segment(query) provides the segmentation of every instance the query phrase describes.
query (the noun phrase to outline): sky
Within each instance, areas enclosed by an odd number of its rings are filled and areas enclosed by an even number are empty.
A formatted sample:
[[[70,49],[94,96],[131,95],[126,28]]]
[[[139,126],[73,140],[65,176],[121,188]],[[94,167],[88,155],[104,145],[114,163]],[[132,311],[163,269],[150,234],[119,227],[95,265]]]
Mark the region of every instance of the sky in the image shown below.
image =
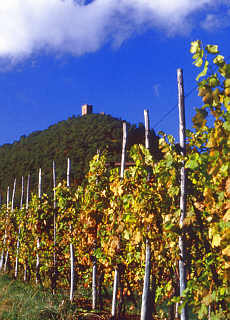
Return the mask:
[[[47,129],[49,126],[73,116],[81,115],[81,104],[92,104],[94,113],[104,112],[114,117],[133,123],[144,122],[143,109],[149,109],[151,127],[157,132],[161,130],[178,138],[177,79],[177,68],[183,68],[187,128],[192,128],[192,118],[196,108],[202,103],[195,89],[191,94],[187,95],[196,85],[195,77],[200,72],[192,63],[192,57],[189,51],[191,41],[199,39],[205,44],[218,44],[222,54],[229,57],[230,47],[230,0],[54,0],[8,0],[0,2],[0,144],[16,142],[23,135],[27,135],[34,131]]]

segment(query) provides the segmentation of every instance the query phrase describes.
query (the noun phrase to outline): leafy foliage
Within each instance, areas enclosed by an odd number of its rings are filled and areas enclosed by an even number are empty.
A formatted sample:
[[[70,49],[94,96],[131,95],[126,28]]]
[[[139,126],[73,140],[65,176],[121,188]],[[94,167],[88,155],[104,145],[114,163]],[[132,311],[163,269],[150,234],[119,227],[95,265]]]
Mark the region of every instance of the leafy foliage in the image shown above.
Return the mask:
[[[46,130],[33,132],[28,137],[23,136],[12,144],[6,144],[0,147],[0,191],[4,203],[5,201],[7,187],[12,185],[15,178],[17,177],[16,200],[19,204],[20,198],[20,188],[19,186],[22,176],[26,177],[30,172],[31,178],[31,191],[37,193],[38,173],[38,169],[42,167],[42,187],[45,192],[49,194],[53,188],[52,183],[52,162],[55,161],[57,170],[56,175],[58,181],[62,181],[66,176],[65,171],[67,157],[71,158],[71,183],[82,182],[89,167],[89,162],[99,148],[100,151],[107,150],[108,154],[107,160],[109,165],[120,161],[120,153],[122,133],[122,121],[108,115],[94,114],[90,114],[82,117],[73,117],[51,126]],[[134,143],[144,143],[144,128],[143,124],[135,125],[128,124],[128,151]],[[157,149],[158,140],[152,129],[151,134],[152,150],[157,158],[159,156]]]
[[[161,307],[164,303],[170,307],[182,300],[180,308],[187,302],[197,319],[207,319],[208,313],[212,320],[230,319],[230,299],[230,169],[229,155],[230,147],[230,112],[227,88],[229,84],[228,64],[219,55],[218,46],[207,46],[204,50],[201,41],[192,42],[192,51],[196,66],[204,68],[199,78],[203,78],[198,84],[198,93],[202,96],[209,94],[210,99],[203,99],[204,105],[198,109],[193,121],[195,130],[187,131],[187,154],[185,160],[178,150],[172,137],[162,133],[159,142],[159,148],[162,155],[161,159],[157,159],[141,145],[134,145],[129,152],[135,164],[125,170],[124,178],[120,180],[119,169],[107,167],[108,152],[99,153],[91,160],[85,182],[67,188],[64,181],[56,187],[57,205],[57,246],[58,286],[65,287],[68,283],[69,261],[69,243],[73,242],[76,249],[76,268],[79,279],[83,279],[85,286],[89,286],[91,282],[89,270],[92,265],[92,258],[96,256],[100,275],[104,274],[104,284],[111,285],[113,271],[115,266],[119,267],[123,291],[128,296],[134,291],[141,295],[144,270],[145,250],[145,241],[148,237],[152,251],[152,302],[158,305],[158,318],[165,319],[169,311]],[[52,202],[45,194],[41,201],[33,197],[28,211],[10,211],[2,207],[0,219],[1,233],[1,247],[10,248],[11,261],[15,260],[16,243],[19,225],[21,225],[21,241],[20,260],[21,264],[28,263],[35,279],[36,254],[40,255],[43,281],[47,280],[48,286],[52,281],[52,256],[54,241],[52,232],[54,211]],[[178,288],[179,279],[178,266],[179,257],[178,238],[181,233],[179,204],[180,190],[180,170],[184,162],[186,167],[188,180],[187,191],[187,215],[182,227],[186,235],[186,253],[185,262],[188,270],[187,287],[182,297],[179,297]],[[208,67],[217,64],[217,73],[207,76]],[[35,240],[41,238],[41,247],[37,249]],[[210,125],[207,124],[206,117],[210,117]],[[6,241],[4,245],[4,232],[6,232]]]

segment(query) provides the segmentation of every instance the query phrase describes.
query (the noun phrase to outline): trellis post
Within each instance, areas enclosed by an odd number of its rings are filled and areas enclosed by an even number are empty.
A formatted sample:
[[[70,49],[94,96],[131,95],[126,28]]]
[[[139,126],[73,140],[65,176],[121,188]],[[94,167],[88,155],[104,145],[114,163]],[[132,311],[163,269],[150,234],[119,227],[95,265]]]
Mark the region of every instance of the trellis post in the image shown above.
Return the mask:
[[[20,222],[22,221],[19,221],[18,237],[17,244],[16,253],[15,270],[15,278],[17,278],[18,272],[18,258],[19,254],[20,240],[20,235],[21,231]],[[24,188],[24,178],[22,175],[22,180],[21,191],[20,208],[20,210],[22,210],[23,204]]]
[[[36,267],[36,283],[37,285],[40,280],[40,260],[39,256],[40,242],[39,236],[38,235],[37,242],[37,253],[36,258],[37,256]],[[42,187],[42,172],[40,167],[39,172],[39,177],[38,188],[38,192],[39,206],[41,205],[41,201]]]
[[[123,135],[122,150],[121,163],[120,174],[120,178],[123,179],[124,177],[125,162],[126,154],[127,136],[127,125],[125,121],[123,121]],[[117,296],[119,280],[119,271],[117,267],[116,266],[114,273],[113,295],[112,300],[112,307],[111,314],[113,318],[114,316],[115,318],[116,314]]]
[[[147,320],[149,316],[149,309],[148,311],[149,302],[150,296],[149,298],[150,290],[150,283],[151,263],[151,249],[150,244],[148,239],[146,239],[146,251],[145,266],[145,270],[144,283],[142,296],[141,315],[141,320]],[[148,110],[144,110],[145,130],[145,146],[148,151],[150,146],[149,139],[149,133],[150,127],[149,114]],[[148,181],[150,177],[150,174],[148,171]]]
[[[29,199],[30,183],[30,174],[28,174],[27,180],[26,195],[26,213],[27,213],[29,206]],[[27,275],[29,272],[28,260],[26,257],[25,261],[24,272],[24,281],[27,281]]]
[[[53,257],[53,267],[52,282],[52,286],[53,294],[56,288],[57,273],[56,256],[56,188],[56,170],[55,161],[53,161],[53,201],[54,211],[53,224],[54,222],[53,231],[54,244]]]
[[[70,243],[70,301],[73,302],[74,293],[75,285],[75,264],[74,247],[72,241]],[[70,188],[70,169],[71,165],[70,158],[68,158],[67,161],[67,188]],[[70,226],[70,233],[72,233],[72,226]]]
[[[186,289],[186,258],[185,237],[185,233],[183,225],[184,220],[186,216],[186,184],[187,182],[185,164],[183,159],[180,176],[181,176],[181,180],[180,187],[181,191],[180,196],[180,220],[179,224],[182,231],[181,235],[179,237],[179,246],[180,256],[179,265],[180,287],[180,297],[182,298],[184,290]],[[178,97],[179,119],[179,141],[181,153],[184,159],[186,155],[186,134],[185,115],[184,92],[183,77],[183,73],[182,69],[177,69],[178,93]],[[185,305],[181,311],[181,320],[188,320],[188,316],[187,305]]]

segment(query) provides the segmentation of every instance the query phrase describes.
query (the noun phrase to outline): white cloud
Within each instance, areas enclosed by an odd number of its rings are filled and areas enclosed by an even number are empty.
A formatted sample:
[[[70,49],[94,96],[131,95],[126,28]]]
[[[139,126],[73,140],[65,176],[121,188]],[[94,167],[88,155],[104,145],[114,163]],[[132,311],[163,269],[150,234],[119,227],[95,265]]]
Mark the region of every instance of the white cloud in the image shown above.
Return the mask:
[[[226,13],[218,14],[207,14],[204,21],[201,24],[202,28],[208,31],[213,31],[217,30],[221,28],[225,28],[229,26],[230,26],[230,11],[229,9]]]
[[[160,95],[160,91],[159,93],[160,89],[159,91],[160,85],[158,82],[157,84],[155,84],[153,85],[154,95],[157,97],[161,96]]]
[[[44,50],[59,53],[63,53],[67,52],[76,55],[81,55],[88,52],[94,52],[108,42],[119,45],[134,32],[151,28],[159,27],[164,29],[168,32],[180,33],[184,30],[189,28],[188,18],[199,10],[207,10],[207,6],[220,4],[226,2],[226,0],[128,0],[95,0],[91,1],[83,0],[5,0],[0,2],[0,58],[4,59],[19,60],[30,56],[34,53]]]

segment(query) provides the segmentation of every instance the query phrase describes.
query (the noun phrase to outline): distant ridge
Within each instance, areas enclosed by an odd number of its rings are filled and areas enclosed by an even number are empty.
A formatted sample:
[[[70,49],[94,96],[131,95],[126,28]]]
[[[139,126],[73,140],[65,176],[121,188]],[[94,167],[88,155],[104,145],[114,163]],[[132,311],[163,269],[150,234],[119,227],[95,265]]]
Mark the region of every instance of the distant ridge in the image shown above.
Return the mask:
[[[68,156],[71,160],[71,182],[75,183],[79,180],[83,179],[88,169],[88,163],[96,153],[98,148],[101,151],[108,149],[108,161],[115,162],[119,162],[121,155],[122,133],[122,120],[114,118],[110,115],[98,114],[89,114],[84,116],[74,116],[51,126],[47,129],[42,131],[36,131],[27,136],[23,136],[12,144],[6,144],[0,147],[0,192],[4,203],[6,196],[6,192],[8,184],[12,190],[12,187],[15,176],[17,180],[17,199],[20,199],[21,179],[22,176],[27,177],[29,172],[31,175],[31,188],[33,192],[37,192],[38,169],[42,167],[42,192],[48,193],[52,188],[52,162],[55,160],[57,180],[66,179],[66,160]],[[127,123],[128,129],[128,151],[131,145],[138,143],[144,144],[144,126],[140,123],[138,126]],[[157,150],[158,140],[153,130],[151,132],[152,150],[154,150],[155,156],[159,156]]]

